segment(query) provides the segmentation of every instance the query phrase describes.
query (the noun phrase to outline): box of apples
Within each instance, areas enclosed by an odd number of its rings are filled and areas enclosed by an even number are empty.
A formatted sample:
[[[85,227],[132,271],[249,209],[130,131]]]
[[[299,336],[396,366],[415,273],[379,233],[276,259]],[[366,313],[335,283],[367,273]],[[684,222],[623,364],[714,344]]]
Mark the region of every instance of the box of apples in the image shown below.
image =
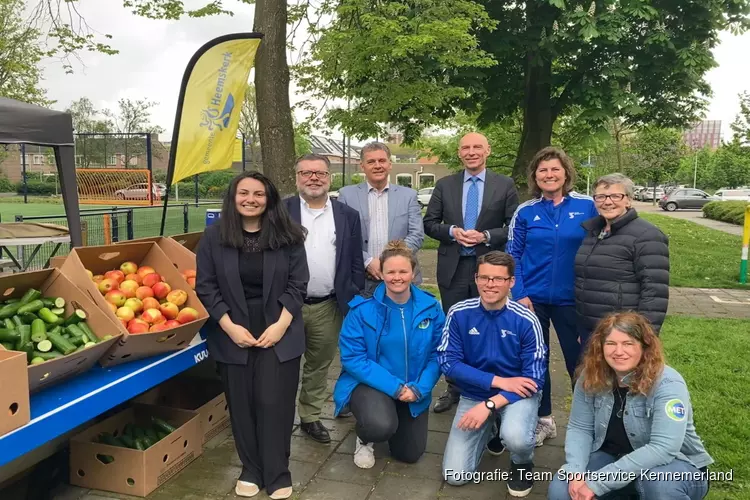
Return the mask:
[[[86,291],[98,305],[114,318],[123,335],[101,362],[105,367],[161,353],[185,348],[199,331],[208,318],[208,313],[199,300],[188,280],[194,281],[195,272],[191,270],[179,271],[172,261],[156,243],[143,241],[106,246],[74,248],[60,269],[80,288]]]
[[[197,266],[195,253],[190,250],[172,238],[158,236],[160,237],[150,237],[132,240],[126,242],[118,243],[116,245],[139,242],[152,242],[156,243],[179,271],[194,291],[195,287],[196,271]]]

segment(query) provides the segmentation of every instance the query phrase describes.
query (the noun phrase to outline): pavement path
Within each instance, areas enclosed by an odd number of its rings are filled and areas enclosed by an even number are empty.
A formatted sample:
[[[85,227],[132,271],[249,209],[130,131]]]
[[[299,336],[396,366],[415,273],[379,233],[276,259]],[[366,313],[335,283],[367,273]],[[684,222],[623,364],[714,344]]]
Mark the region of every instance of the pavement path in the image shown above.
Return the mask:
[[[635,201],[633,204],[636,209],[641,212],[648,212],[657,213],[675,218],[694,222],[700,225],[738,236],[742,236],[743,232],[743,227],[737,225],[705,218],[702,211],[698,209],[687,209],[670,212],[661,209],[658,205],[654,206],[649,202],[641,202]]]

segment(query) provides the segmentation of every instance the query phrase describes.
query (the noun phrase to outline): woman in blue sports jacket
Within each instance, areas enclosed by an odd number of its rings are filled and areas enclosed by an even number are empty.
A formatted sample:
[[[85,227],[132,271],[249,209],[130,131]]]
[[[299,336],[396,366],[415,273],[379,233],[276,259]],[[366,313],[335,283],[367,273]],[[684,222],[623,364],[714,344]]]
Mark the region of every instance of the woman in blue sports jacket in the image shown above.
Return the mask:
[[[437,354],[445,318],[440,302],[433,296],[411,284],[417,259],[403,241],[396,241],[388,244],[379,259],[384,281],[375,290],[373,296],[367,299],[359,295],[350,301],[350,310],[344,321],[339,339],[342,372],[334,389],[335,415],[339,414],[344,406],[348,405],[356,420],[356,440],[354,462],[359,468],[372,468],[375,462],[373,443],[388,441],[392,457],[407,463],[415,463],[425,451],[427,439],[429,407],[432,391],[440,376]]]
[[[577,333],[574,284],[575,280],[574,262],[576,254],[586,234],[581,223],[598,215],[593,199],[571,191],[576,179],[572,161],[563,150],[555,147],[547,147],[537,153],[528,166],[528,183],[533,198],[518,207],[511,221],[506,251],[512,255],[516,264],[516,283],[512,290],[513,300],[526,306],[535,313],[541,324],[545,343],[549,345],[550,320],[554,326],[563,352],[567,371],[572,380],[581,349]],[[541,446],[546,438],[556,438],[556,425],[551,413],[550,374],[548,369],[543,390],[536,433],[536,445]]]

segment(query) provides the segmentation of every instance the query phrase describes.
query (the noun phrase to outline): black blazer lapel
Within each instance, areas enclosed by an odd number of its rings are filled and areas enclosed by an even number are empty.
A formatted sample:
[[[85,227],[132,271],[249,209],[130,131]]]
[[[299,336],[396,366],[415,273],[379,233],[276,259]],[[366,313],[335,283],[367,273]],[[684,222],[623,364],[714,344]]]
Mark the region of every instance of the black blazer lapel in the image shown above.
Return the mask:
[[[455,176],[454,186],[452,195],[455,213],[456,213],[456,221],[454,224],[463,229],[464,224],[463,217],[463,206],[464,202],[463,197],[463,192],[464,172],[463,170],[458,173]]]
[[[332,202],[333,215],[334,219],[335,233],[336,260],[335,269],[339,268],[341,257],[343,252],[342,248],[346,224],[346,219],[341,208],[337,202]]]
[[[228,284],[234,298],[234,302],[238,302],[241,309],[244,312],[245,316],[249,316],[246,302],[244,299],[244,292],[240,277],[239,265],[240,251],[234,248],[222,247],[223,251],[223,260],[226,277]]]
[[[278,258],[277,251],[271,250],[263,250],[263,300],[264,306],[267,307],[270,296],[270,293],[274,278]]]
[[[483,194],[482,203],[476,225],[478,227],[483,227],[484,220],[492,203],[495,193],[499,191],[499,186],[498,179],[494,174],[494,173],[488,170],[485,177],[485,184]]]
[[[301,215],[300,200],[299,196],[294,196],[290,198],[287,205],[288,210],[292,219],[299,224],[301,221]]]

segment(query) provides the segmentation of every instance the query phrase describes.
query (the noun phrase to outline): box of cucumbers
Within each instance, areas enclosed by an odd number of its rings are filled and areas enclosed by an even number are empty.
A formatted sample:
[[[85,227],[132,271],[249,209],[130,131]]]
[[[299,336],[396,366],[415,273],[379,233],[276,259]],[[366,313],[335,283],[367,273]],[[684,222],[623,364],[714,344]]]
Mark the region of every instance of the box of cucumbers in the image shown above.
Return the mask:
[[[77,486],[144,497],[167,481],[196,458],[202,454],[202,436],[198,412],[134,403],[131,406],[88,428],[70,440],[70,483]]]
[[[78,289],[57,268],[38,271],[0,277],[0,344],[5,350],[25,352],[29,368],[29,385],[32,392],[89,369],[111,348],[115,340],[121,335],[115,325]],[[70,362],[72,357],[76,357],[74,364]]]

